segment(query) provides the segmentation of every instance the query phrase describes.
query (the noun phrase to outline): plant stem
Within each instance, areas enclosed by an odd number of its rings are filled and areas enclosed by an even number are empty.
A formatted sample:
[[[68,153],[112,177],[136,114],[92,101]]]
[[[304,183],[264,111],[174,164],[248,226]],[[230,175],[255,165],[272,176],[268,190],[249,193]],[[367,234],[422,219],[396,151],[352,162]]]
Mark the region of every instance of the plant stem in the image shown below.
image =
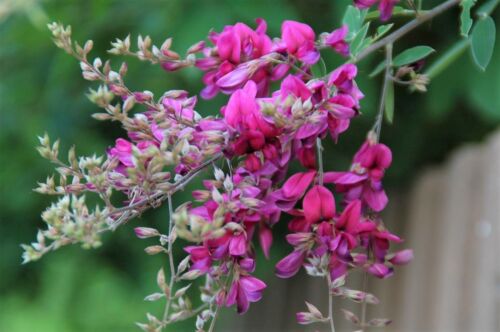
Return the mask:
[[[332,283],[331,278],[329,272],[327,272],[327,276],[328,296],[328,310],[329,314],[328,319],[330,324],[330,328],[331,332],[335,332],[335,329],[333,315],[333,297],[331,293],[331,285]]]
[[[459,4],[461,0],[448,0],[443,3],[423,13],[411,21],[389,35],[375,43],[371,45],[358,54],[357,58],[352,62],[357,62],[363,59],[378,49],[387,45],[392,44],[406,34],[422,24],[435,17],[447,10]]]
[[[163,322],[167,321],[172,298],[171,294],[173,290],[173,286],[175,281],[175,276],[176,276],[174,260],[172,250],[172,245],[173,217],[172,219],[173,214],[172,199],[169,193],[168,198],[169,218],[169,225],[168,238],[167,249],[169,260],[170,270],[169,293],[167,299],[164,313],[163,318]]]
[[[106,217],[108,217],[119,213],[124,212],[147,205],[153,200],[157,199],[161,201],[167,198],[168,195],[171,195],[183,188],[183,186],[187,183],[193,178],[201,171],[205,168],[210,165],[215,161],[222,157],[222,152],[212,157],[196,168],[194,169],[180,180],[172,184],[172,188],[167,192],[158,192],[152,195],[147,198],[141,200],[124,207],[118,208],[110,212]]]
[[[214,315],[214,316],[211,321],[208,332],[212,332],[214,331],[215,323],[218,317],[220,306],[218,305],[216,305],[216,309]]]
[[[386,44],[386,64],[384,80],[382,89],[381,94],[379,108],[377,116],[375,123],[372,130],[376,133],[376,137],[377,141],[379,141],[382,124],[384,111],[388,85],[390,83],[392,75],[391,76],[392,58],[392,44]]]
[[[319,136],[316,140],[317,155],[318,161],[318,168],[319,178],[318,182],[322,187],[323,183],[324,171],[323,162],[323,158],[322,154],[323,150],[321,139]]]
[[[363,332],[366,325],[366,319],[367,303],[365,299],[362,303],[361,310],[361,331]],[[367,272],[364,272],[363,278],[363,282],[362,291],[366,293],[367,287],[367,282],[368,276]]]

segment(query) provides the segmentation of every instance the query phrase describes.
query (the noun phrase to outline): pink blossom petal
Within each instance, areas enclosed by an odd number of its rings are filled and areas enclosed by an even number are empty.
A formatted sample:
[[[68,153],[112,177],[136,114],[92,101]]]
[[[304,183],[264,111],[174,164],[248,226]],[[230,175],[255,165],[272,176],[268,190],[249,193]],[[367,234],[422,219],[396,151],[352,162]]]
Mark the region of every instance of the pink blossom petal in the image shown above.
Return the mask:
[[[276,275],[281,278],[287,278],[291,277],[297,273],[302,265],[306,254],[302,251],[296,250],[279,261],[276,265]]]

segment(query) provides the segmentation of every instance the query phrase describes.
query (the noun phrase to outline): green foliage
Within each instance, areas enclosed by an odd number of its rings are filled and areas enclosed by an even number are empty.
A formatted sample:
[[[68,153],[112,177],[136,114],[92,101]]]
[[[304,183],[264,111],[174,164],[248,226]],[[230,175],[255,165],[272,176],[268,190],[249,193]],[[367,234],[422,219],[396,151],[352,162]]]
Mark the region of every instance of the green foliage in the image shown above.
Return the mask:
[[[385,115],[387,122],[391,124],[393,123],[394,115],[394,98],[395,100],[394,91],[394,82],[390,79],[387,83],[387,89],[385,99],[384,107]]]
[[[368,10],[361,10],[356,7],[349,5],[347,8],[342,20],[342,23],[348,26],[348,34],[346,38],[349,41],[353,40],[358,33],[358,31],[362,28],[363,24],[367,11]]]
[[[124,132],[115,126],[94,121],[89,116],[98,110],[84,97],[90,86],[80,76],[79,66],[75,61],[52,45],[43,17],[73,25],[76,39],[93,38],[96,49],[95,55],[107,58],[106,50],[115,37],[123,38],[130,32],[134,40],[139,33],[151,35],[154,40],[162,40],[170,36],[174,37],[173,48],[182,52],[193,43],[204,38],[211,27],[217,30],[240,19],[251,26],[256,17],[266,18],[271,36],[279,35],[281,21],[285,19],[301,20],[309,24],[317,31],[330,31],[339,26],[348,0],[320,0],[315,7],[308,2],[279,0],[273,1],[225,0],[213,1],[158,1],[46,0],[12,12],[0,22],[0,166],[0,253],[0,331],[18,332],[33,331],[137,331],[132,322],[144,319],[144,311],[159,312],[153,303],[142,303],[142,298],[155,290],[154,276],[163,261],[143,255],[142,250],[147,244],[134,238],[132,226],[165,226],[166,210],[159,209],[105,237],[101,250],[83,253],[79,247],[66,249],[32,265],[21,266],[21,243],[28,243],[42,224],[38,214],[51,202],[31,190],[51,172],[50,167],[36,152],[37,136],[46,131],[63,142],[62,152],[75,143],[81,154],[103,153]],[[394,165],[386,175],[393,188],[407,185],[424,165],[444,159],[451,149],[466,141],[481,139],[500,124],[500,96],[494,88],[500,86],[500,50],[497,42],[486,73],[477,71],[468,56],[461,56],[464,52],[455,53],[455,63],[443,68],[430,84],[428,94],[416,95],[396,87],[397,98],[394,109],[398,125],[383,127],[381,140],[394,150]],[[359,63],[359,87],[366,96],[361,102],[361,116],[352,121],[352,131],[339,139],[342,144],[326,143],[325,167],[338,170],[347,168],[354,152],[364,139],[366,131],[372,126],[379,99],[380,83],[365,77],[381,59],[378,55]],[[159,94],[171,88],[199,91],[201,74],[197,69],[169,74],[156,67],[130,60],[127,83],[133,88],[147,89]],[[397,45],[399,50],[420,43],[430,44],[440,56],[457,40],[455,29],[429,29],[421,28]],[[198,111],[203,114],[216,114],[225,99],[223,95],[214,100],[199,103]],[[362,16],[367,13],[351,7],[352,17],[343,19],[355,33],[364,26]],[[326,67],[330,69],[346,60],[324,50]],[[457,20],[456,13],[451,12],[439,18],[439,26],[454,26]],[[267,265],[261,264],[256,268],[272,279],[273,260]],[[187,190],[174,198],[178,204],[190,198]],[[278,252],[285,253],[285,241],[277,238]],[[190,321],[187,328],[180,325],[177,331],[192,331]],[[426,8],[442,1],[425,1]],[[112,62],[116,67],[124,59],[118,58]],[[285,231],[286,222],[279,225]]]
[[[413,63],[426,57],[435,51],[434,49],[428,46],[417,46],[406,50],[397,55],[393,60],[393,65],[397,67]]]
[[[369,21],[368,23],[364,24],[362,28],[357,32],[350,43],[350,51],[352,56],[354,57],[361,51],[370,44],[370,39],[365,39],[370,25]]]
[[[477,0],[461,0],[460,7],[461,5],[462,9],[460,17],[460,32],[462,36],[467,37],[469,33],[471,26],[472,28],[473,21],[471,17],[471,9],[475,4]]]
[[[473,58],[475,63],[481,70],[485,71],[491,59],[495,45],[496,31],[495,23],[491,17],[487,16],[486,17],[479,19],[475,25],[471,37],[471,49]]]

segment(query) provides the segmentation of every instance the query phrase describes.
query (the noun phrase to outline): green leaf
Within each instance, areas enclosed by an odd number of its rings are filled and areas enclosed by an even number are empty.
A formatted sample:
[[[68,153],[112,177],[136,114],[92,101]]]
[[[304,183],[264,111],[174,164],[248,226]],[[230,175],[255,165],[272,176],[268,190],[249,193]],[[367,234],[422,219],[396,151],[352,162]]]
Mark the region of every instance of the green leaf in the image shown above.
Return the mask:
[[[461,0],[460,5],[462,8],[460,19],[461,24],[460,25],[460,32],[462,36],[467,37],[469,33],[471,27],[473,23],[473,21],[470,14],[471,9],[475,4],[477,0]]]
[[[376,76],[381,73],[384,69],[386,65],[386,60],[384,60],[376,66],[374,70],[369,74],[369,77],[372,78]]]
[[[361,30],[360,29],[356,35],[355,35],[350,44],[351,55],[355,56],[356,55],[358,54],[367,34],[370,25],[370,21],[363,26]]]
[[[428,46],[417,46],[412,48],[411,48],[404,51],[395,57],[393,61],[393,65],[397,67],[412,63],[417,61],[426,57],[430,54],[436,50]]]
[[[391,124],[393,123],[394,111],[394,82],[390,79],[387,83],[387,89],[385,99],[385,112],[386,120]]]
[[[348,34],[345,39],[348,41],[352,40],[361,28],[365,17],[368,10],[360,10],[353,6],[349,5],[347,8],[342,20],[342,23],[348,26]]]
[[[475,25],[471,35],[471,49],[473,58],[475,63],[480,69],[484,71],[488,65],[491,59],[493,53],[495,42],[496,29],[494,20],[491,17],[487,16],[480,19]]]
[[[375,39],[378,39],[387,33],[392,28],[394,24],[391,23],[391,24],[382,25],[377,28]]]

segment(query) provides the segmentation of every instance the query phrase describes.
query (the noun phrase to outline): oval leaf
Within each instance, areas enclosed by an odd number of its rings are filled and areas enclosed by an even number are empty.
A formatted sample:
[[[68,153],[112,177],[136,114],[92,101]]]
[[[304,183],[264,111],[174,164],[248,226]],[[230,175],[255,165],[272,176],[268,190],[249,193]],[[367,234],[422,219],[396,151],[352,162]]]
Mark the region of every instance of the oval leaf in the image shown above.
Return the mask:
[[[428,46],[417,46],[412,48],[411,48],[404,51],[394,58],[393,65],[398,67],[401,66],[413,63],[417,61],[426,57],[435,51],[434,49]]]
[[[494,20],[491,17],[487,16],[478,21],[475,25],[471,37],[471,49],[473,58],[475,63],[480,69],[484,71],[489,63],[491,59],[494,50],[496,29]]]
[[[393,124],[394,110],[394,82],[391,80],[389,80],[387,87],[385,102],[385,113],[386,119],[389,124]]]

